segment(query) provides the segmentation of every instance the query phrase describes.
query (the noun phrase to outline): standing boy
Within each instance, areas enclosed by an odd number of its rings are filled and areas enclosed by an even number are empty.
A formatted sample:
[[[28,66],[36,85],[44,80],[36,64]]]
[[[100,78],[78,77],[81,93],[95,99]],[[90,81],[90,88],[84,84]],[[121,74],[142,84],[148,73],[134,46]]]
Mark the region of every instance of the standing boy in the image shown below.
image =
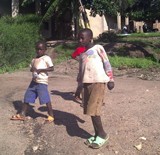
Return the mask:
[[[12,116],[11,120],[25,120],[25,118],[29,104],[30,103],[35,103],[36,98],[39,97],[40,104],[46,104],[48,111],[49,116],[48,117],[46,121],[49,122],[53,122],[54,120],[53,113],[50,96],[48,90],[48,72],[50,72],[54,70],[54,67],[51,59],[49,56],[45,55],[46,48],[46,44],[44,41],[40,41],[36,43],[36,56],[32,61],[30,67],[31,67],[30,70],[32,73],[32,79],[30,84],[24,96],[24,101],[21,112],[17,114]]]
[[[106,83],[108,84],[107,85],[110,90],[114,88],[114,82],[112,73],[112,69],[108,58],[106,53],[104,49],[101,45],[95,45],[93,46],[91,42],[93,38],[93,33],[90,29],[86,28],[79,31],[78,38],[79,42],[82,46],[86,47],[86,51],[80,55],[80,74],[83,85],[84,91],[83,98],[84,114],[91,116],[92,123],[95,131],[95,135],[91,137],[86,140],[85,144],[92,148],[97,149],[104,145],[108,140],[109,136],[108,135],[104,130],[102,124],[100,115],[102,104],[103,106],[104,92],[105,94]]]

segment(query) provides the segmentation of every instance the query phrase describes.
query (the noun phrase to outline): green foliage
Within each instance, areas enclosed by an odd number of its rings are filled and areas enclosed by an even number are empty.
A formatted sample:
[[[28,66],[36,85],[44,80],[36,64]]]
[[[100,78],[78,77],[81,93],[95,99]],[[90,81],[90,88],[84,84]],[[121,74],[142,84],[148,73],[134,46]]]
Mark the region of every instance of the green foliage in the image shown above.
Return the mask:
[[[1,67],[1,72],[4,72],[10,70],[18,68],[18,69],[29,65],[31,59],[35,54],[34,50],[35,42],[40,38],[39,33],[39,26],[36,19],[39,19],[33,15],[28,15],[30,16],[19,16],[15,18],[9,17],[10,16],[5,16],[0,19],[0,58],[1,62],[0,64],[4,66]]]
[[[76,11],[75,11],[76,5],[75,6],[75,1],[69,0],[66,1],[62,0],[55,0],[51,1],[51,0],[48,3],[47,8],[46,6],[47,10],[44,15],[42,19],[42,21],[46,21],[50,19],[53,15],[55,19],[56,18],[62,18],[62,16],[65,16],[66,10],[71,9],[69,10],[74,10],[74,12],[72,13],[77,14],[76,12],[77,10],[78,12],[78,7]]]
[[[3,23],[12,24],[19,24],[26,23],[30,24],[28,23],[37,24],[35,25],[39,24],[42,17],[31,14],[27,14],[29,15],[19,15],[16,17],[12,18],[9,16],[3,16],[1,19],[1,21],[5,22]]]
[[[58,9],[61,3],[61,0],[54,0],[50,5],[47,11],[43,17],[42,21],[47,21],[52,15],[53,17],[53,12],[57,12],[55,11],[60,10]]]
[[[117,14],[117,12],[120,12],[123,16],[125,13],[127,12],[125,12],[127,8],[132,6],[134,4],[134,0],[93,0],[92,4],[88,3],[91,1],[87,1],[89,2],[85,5],[89,8],[91,7],[91,14],[94,16],[96,16],[96,14],[102,15],[103,14],[114,16],[118,15]]]
[[[142,0],[135,0],[134,4],[135,2],[135,4],[129,8],[127,10],[130,15],[130,17],[134,20],[140,20],[149,21],[153,21],[157,19],[160,19],[160,0],[150,0],[146,1]]]
[[[106,0],[108,1],[104,0],[93,0],[93,2],[91,6],[89,5],[91,4],[86,5],[92,8],[91,10],[91,14],[94,16],[97,14],[101,15],[103,14],[112,15],[116,15],[118,8],[118,7],[113,0]]]

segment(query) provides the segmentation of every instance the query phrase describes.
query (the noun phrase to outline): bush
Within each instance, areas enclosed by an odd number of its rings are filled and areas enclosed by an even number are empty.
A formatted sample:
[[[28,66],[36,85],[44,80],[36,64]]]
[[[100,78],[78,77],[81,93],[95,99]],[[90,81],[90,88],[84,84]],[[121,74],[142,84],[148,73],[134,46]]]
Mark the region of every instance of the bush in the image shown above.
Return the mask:
[[[38,21],[40,21],[40,18],[34,15],[28,15],[22,16],[22,15],[15,18],[14,18],[7,16],[2,17],[0,20],[0,61],[1,59],[0,65],[4,64],[1,68],[1,73],[6,71],[13,70],[25,67],[29,64],[32,58],[35,54],[35,49],[34,51],[35,43],[40,37],[39,32],[40,28],[38,24]]]
[[[97,42],[98,41],[102,41],[106,43],[107,42],[116,42],[117,40],[117,34],[113,31],[109,31],[105,32],[99,35]]]

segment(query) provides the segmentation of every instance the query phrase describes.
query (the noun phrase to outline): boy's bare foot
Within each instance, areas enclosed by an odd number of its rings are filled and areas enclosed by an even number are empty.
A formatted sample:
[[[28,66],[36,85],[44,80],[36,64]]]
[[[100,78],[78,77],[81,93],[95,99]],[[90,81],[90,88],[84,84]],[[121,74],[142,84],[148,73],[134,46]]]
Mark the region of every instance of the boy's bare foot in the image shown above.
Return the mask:
[[[75,96],[75,100],[79,102],[82,100],[79,96]]]
[[[82,102],[80,105],[83,109],[84,106]]]

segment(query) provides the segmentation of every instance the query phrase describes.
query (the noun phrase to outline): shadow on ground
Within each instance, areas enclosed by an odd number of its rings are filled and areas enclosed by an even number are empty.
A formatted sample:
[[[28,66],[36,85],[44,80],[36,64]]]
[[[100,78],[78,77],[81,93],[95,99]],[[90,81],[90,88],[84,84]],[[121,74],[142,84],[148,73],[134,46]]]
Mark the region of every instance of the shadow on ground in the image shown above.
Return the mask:
[[[65,100],[73,100],[74,98],[73,94],[74,96],[74,93],[72,92],[63,92],[56,90],[51,90],[51,95],[56,95],[60,96]]]
[[[91,136],[90,134],[81,128],[79,127],[78,123],[85,123],[85,121],[73,114],[66,112],[57,110],[53,110],[53,111],[55,118],[55,122],[53,122],[57,125],[62,125],[66,127],[66,129],[67,133],[71,136],[75,136],[80,137],[84,139],[85,139]],[[39,110],[43,112],[47,110],[47,108],[45,107],[40,107]]]
[[[38,117],[48,118],[47,117],[45,114],[39,113],[34,110],[34,106],[33,105],[29,105],[29,106],[26,116],[28,116],[34,119]],[[13,105],[14,107],[17,112],[17,114],[20,113],[22,108],[23,102],[19,100],[15,101],[14,100]]]
[[[51,90],[51,95],[55,95],[60,96],[65,100],[70,100],[75,102],[79,104],[82,104],[80,102],[76,100],[74,96],[74,92],[63,92],[56,90]]]
[[[79,127],[78,123],[85,123],[85,121],[73,114],[66,112],[57,110],[53,110],[53,111],[55,118],[55,122],[54,120],[55,125],[62,125],[66,127],[66,132],[67,130],[68,135],[72,136],[76,136],[81,138],[86,139],[91,136],[90,134],[81,128]],[[27,114],[27,116],[29,116],[34,119],[38,118],[36,117],[41,117],[46,118],[47,116],[41,113],[39,113],[34,110],[34,106],[30,105]],[[16,101],[14,101],[13,104],[14,107],[18,114],[21,111],[23,102],[18,100]],[[44,105],[43,107],[39,107],[38,110],[41,112],[47,112],[47,109]]]

